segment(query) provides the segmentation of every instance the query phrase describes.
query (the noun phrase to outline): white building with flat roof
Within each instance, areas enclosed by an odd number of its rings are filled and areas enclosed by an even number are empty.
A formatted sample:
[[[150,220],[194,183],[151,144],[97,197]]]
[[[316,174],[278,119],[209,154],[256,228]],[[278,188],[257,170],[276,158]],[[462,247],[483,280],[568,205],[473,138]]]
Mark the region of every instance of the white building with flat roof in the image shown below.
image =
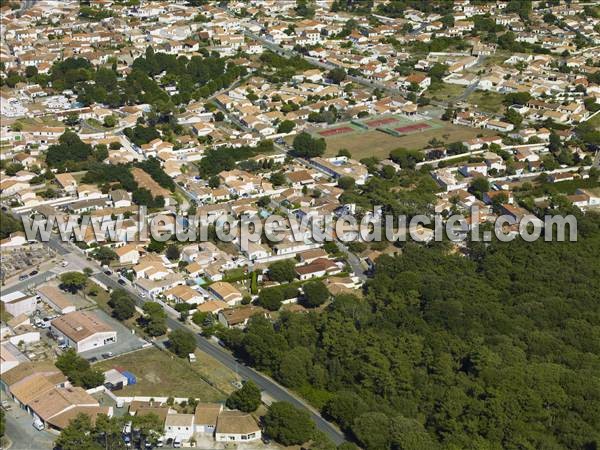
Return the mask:
[[[24,314],[28,315],[34,312],[36,308],[37,301],[36,297],[22,292],[23,291],[17,291],[0,296],[0,301],[4,304],[4,309],[14,317]]]

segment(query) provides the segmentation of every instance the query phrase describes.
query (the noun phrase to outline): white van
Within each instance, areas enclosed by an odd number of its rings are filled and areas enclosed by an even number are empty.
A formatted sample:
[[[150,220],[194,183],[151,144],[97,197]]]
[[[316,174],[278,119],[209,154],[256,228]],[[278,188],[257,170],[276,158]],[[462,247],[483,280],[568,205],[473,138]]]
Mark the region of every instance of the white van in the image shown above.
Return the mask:
[[[41,431],[45,429],[45,425],[44,424],[40,419],[36,418],[33,422],[32,424],[35,429],[39,431]]]

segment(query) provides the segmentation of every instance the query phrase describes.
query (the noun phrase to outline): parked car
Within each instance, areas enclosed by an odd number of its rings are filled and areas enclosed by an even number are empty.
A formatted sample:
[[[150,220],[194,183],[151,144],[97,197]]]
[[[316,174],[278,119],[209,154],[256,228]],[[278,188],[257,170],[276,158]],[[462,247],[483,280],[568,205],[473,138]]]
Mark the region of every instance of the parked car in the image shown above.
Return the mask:
[[[29,276],[33,276],[38,274],[40,272],[37,270],[32,270],[34,271],[30,272]]]
[[[110,270],[106,270],[105,269],[104,274],[108,276],[112,275],[112,272]]]
[[[125,280],[121,279],[119,279],[118,282],[119,284],[125,286],[123,285],[127,285],[126,284]]]
[[[109,358],[113,356],[113,352],[105,352],[107,353],[103,353],[101,356],[105,359]]]
[[[21,281],[26,279],[30,276],[26,274],[21,274],[23,275],[19,276],[19,280]]]
[[[32,424],[35,429],[39,431],[40,431],[44,430],[45,426],[43,422],[40,420],[36,418],[33,422]]]

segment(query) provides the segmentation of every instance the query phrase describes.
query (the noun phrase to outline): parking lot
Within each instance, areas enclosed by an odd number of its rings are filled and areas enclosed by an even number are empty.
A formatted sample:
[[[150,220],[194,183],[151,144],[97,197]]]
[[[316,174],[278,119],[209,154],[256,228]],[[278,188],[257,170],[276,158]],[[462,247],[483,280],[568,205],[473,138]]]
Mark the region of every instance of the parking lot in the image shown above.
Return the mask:
[[[6,421],[5,428],[5,436],[11,441],[8,447],[12,450],[28,450],[37,449],[44,450],[53,448],[53,442],[56,436],[46,431],[38,431],[32,426],[33,420],[32,416],[25,411],[19,408],[14,402],[7,400],[7,410],[5,414]],[[4,393],[1,399],[6,400]]]
[[[89,360],[96,357],[99,360],[104,359],[101,355],[111,352],[115,356],[142,348],[146,342],[136,335],[131,333],[131,331],[118,321],[99,309],[95,309],[90,312],[97,316],[100,320],[104,322],[114,329],[117,333],[117,342],[100,347],[95,349],[80,353],[81,356]]]

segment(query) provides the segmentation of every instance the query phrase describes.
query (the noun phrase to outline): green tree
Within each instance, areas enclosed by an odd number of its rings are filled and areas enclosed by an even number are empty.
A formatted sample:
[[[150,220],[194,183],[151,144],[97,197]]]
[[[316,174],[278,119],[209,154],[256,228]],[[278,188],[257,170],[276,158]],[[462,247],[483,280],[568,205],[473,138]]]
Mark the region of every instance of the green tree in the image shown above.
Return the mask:
[[[90,416],[82,413],[79,413],[75,418],[70,421],[69,425],[62,430],[55,442],[55,446],[63,450],[79,450],[83,449],[96,450],[100,450],[103,448],[98,443],[94,441],[94,437],[92,433],[93,429],[91,422]]]
[[[328,289],[322,281],[310,281],[303,285],[304,296],[303,301],[304,305],[310,308],[313,308],[321,305],[327,301],[330,295]]]
[[[76,126],[78,123],[79,125],[80,120],[79,116],[75,113],[69,113],[65,119],[65,124],[69,126]]]
[[[384,413],[378,412],[368,412],[356,418],[352,427],[353,432],[362,447],[368,450],[374,450],[390,448],[391,439],[390,432],[390,419]]]
[[[293,388],[297,388],[309,383],[309,375],[312,375],[312,368],[313,368],[311,351],[304,347],[296,347],[283,355],[278,371],[277,379],[284,385]]]
[[[135,310],[135,302],[131,297],[128,292],[123,289],[117,289],[111,292],[110,299],[108,303],[112,309],[112,313],[114,317],[121,321],[129,319],[134,316]]]
[[[179,260],[180,255],[180,251],[177,245],[173,244],[170,245],[166,247],[166,255],[168,259],[172,261],[176,261]]]
[[[108,128],[112,128],[116,126],[118,122],[116,117],[113,115],[109,115],[104,118],[103,125]]]
[[[277,442],[285,446],[296,445],[300,445],[308,441],[312,436],[315,430],[314,424],[306,411],[297,409],[289,403],[283,402],[276,402],[271,405],[268,412],[263,419],[266,434],[271,437]]]
[[[280,171],[281,172],[275,172],[271,174],[270,178],[270,182],[275,186],[280,186],[285,184],[286,182],[286,178],[284,173]]]
[[[60,278],[61,283],[60,284],[61,289],[74,293],[84,288],[87,283],[88,277],[84,273],[71,271],[73,272],[66,272],[61,275]]]
[[[166,315],[161,305],[156,302],[148,301],[143,304],[144,316],[141,320],[141,323],[144,329],[150,336],[154,337],[163,335],[167,332]]]
[[[228,398],[226,402],[226,406],[231,409],[237,409],[246,412],[253,412],[257,409],[261,402],[261,392],[254,382],[248,379],[241,388],[233,392]]]
[[[0,211],[0,239],[4,239],[8,237],[13,233],[17,231],[22,231],[22,226],[21,222],[16,219],[12,216],[8,214],[3,211]]]
[[[326,144],[324,139],[314,139],[309,133],[303,132],[294,137],[293,146],[295,155],[300,157],[311,158],[323,155],[326,148]]]
[[[169,349],[180,357],[184,358],[188,356],[188,354],[193,353],[196,347],[196,342],[194,334],[187,330],[179,329],[175,330],[169,334]]]
[[[284,299],[282,290],[278,288],[268,288],[266,289],[262,289],[259,294],[257,304],[262,307],[271,311],[276,311],[280,309],[282,305],[282,302]]]
[[[341,189],[348,190],[353,189],[355,185],[355,179],[349,176],[343,176],[338,179],[337,184]]]
[[[327,75],[328,79],[335,84],[339,84],[346,79],[347,74],[344,68],[335,68],[330,71]]]
[[[277,133],[289,133],[294,129],[296,124],[293,121],[289,120],[285,120],[278,124]]]
[[[118,256],[111,248],[102,246],[103,247],[99,247],[92,252],[92,256],[99,261],[103,265],[110,265],[111,262],[117,260]]]
[[[92,368],[87,360],[78,355],[74,349],[70,348],[57,358],[56,365],[67,377],[74,385],[83,387],[86,389],[96,387],[104,383],[104,377],[103,373]]]
[[[480,198],[481,198],[482,194],[490,190],[490,184],[486,177],[478,176],[473,179],[470,186],[472,192]]]
[[[269,278],[274,281],[281,282],[290,282],[294,280],[296,276],[295,265],[295,260],[290,259],[283,260],[274,262],[269,265]]]

